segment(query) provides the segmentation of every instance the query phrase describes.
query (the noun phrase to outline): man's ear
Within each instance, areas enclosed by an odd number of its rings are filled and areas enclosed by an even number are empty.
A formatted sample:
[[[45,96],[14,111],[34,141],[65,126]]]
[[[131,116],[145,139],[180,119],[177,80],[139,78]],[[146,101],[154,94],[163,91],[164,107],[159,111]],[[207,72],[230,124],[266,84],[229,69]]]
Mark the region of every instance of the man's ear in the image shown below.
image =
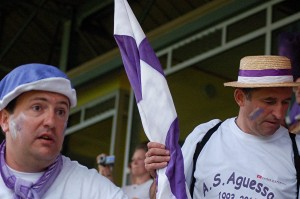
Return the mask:
[[[0,111],[0,124],[3,132],[6,133],[9,129],[9,115],[10,115],[7,110],[4,109]]]
[[[237,88],[236,90],[235,88],[234,94],[234,98],[236,102],[240,107],[244,106],[246,98],[245,94],[244,93],[241,89]]]

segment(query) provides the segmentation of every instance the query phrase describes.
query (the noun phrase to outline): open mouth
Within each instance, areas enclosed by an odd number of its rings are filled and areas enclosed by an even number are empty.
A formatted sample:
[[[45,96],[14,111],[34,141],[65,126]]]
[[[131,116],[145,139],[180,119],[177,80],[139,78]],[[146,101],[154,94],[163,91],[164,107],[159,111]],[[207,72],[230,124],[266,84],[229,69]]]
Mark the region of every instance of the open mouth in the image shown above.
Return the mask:
[[[40,139],[47,140],[51,140],[53,139],[48,136],[42,136],[40,137],[38,138]]]

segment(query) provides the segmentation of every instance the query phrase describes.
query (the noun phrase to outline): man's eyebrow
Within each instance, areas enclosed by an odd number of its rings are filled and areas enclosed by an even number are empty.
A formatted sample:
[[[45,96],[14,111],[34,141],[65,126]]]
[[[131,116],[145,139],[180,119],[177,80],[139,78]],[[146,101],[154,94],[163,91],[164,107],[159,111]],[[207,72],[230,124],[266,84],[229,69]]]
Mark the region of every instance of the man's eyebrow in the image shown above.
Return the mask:
[[[47,102],[49,100],[47,98],[43,97],[35,97],[30,100],[35,101],[43,101]],[[68,106],[66,107],[70,107],[70,104],[68,100],[67,101],[63,100],[61,101],[59,101],[58,104],[62,104]]]
[[[276,100],[278,98],[270,97],[267,97],[262,99],[266,100]]]
[[[277,100],[277,98],[273,97],[268,97],[264,98],[264,100]],[[293,98],[289,97],[282,100],[283,101],[291,101],[292,99]]]
[[[71,107],[70,106],[69,100],[68,102],[64,101],[60,101],[59,104],[63,104],[67,106],[67,107]]]

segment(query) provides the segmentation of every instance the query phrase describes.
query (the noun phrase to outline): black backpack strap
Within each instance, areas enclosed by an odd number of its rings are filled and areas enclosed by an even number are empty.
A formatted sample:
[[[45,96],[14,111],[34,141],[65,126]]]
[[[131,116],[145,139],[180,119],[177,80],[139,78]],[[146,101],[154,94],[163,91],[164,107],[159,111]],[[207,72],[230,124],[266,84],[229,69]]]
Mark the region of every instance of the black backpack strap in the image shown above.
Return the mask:
[[[221,124],[223,122],[220,122],[213,127],[206,133],[201,141],[197,143],[195,152],[193,158],[193,164],[192,179],[190,187],[190,191],[191,197],[193,197],[194,187],[194,185],[196,180],[194,176],[194,174],[196,167],[196,163],[199,155],[204,146],[211,136],[218,128]]]
[[[289,133],[290,136],[292,141],[292,145],[294,153],[294,162],[296,170],[297,182],[297,196],[296,198],[298,199],[299,192],[300,178],[300,158],[299,154],[298,149],[295,138],[297,134]]]

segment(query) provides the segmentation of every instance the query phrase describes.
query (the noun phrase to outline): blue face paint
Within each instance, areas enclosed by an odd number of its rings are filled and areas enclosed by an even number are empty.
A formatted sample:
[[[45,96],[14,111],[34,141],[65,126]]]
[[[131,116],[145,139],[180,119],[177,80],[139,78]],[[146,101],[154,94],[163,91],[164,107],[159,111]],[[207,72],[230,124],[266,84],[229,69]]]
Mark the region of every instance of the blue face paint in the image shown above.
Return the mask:
[[[262,112],[263,114],[264,109],[260,108],[256,108],[253,112],[249,114],[250,121],[251,120],[255,120]]]

